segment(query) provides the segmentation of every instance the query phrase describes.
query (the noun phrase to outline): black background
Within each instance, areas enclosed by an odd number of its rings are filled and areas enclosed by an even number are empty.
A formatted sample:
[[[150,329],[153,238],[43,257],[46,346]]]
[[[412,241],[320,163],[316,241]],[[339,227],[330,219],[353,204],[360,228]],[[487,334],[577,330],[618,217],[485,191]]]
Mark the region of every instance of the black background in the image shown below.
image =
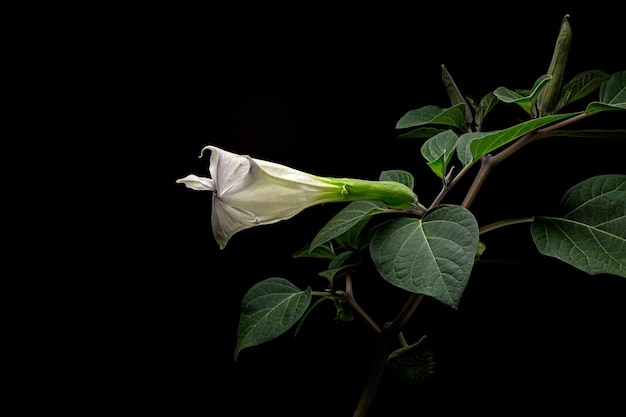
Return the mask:
[[[414,174],[420,200],[430,202],[440,187],[418,152],[422,142],[398,140],[394,124],[405,112],[427,105],[450,106],[441,81],[441,65],[445,64],[463,94],[480,96],[500,86],[526,89],[547,70],[562,18],[568,12],[574,35],[567,72],[568,76],[593,68],[612,73],[623,69],[623,23],[618,11],[578,6],[510,6],[353,6],[217,6],[104,10],[87,14],[67,35],[66,53],[81,62],[69,78],[75,91],[75,110],[85,124],[70,133],[95,146],[98,163],[85,156],[84,163],[112,195],[99,196],[87,206],[101,210],[96,220],[90,214],[77,249],[85,263],[71,268],[82,278],[62,308],[66,310],[47,343],[59,353],[44,356],[45,386],[62,389],[50,398],[51,407],[92,415],[97,411],[194,415],[351,416],[364,386],[376,340],[364,323],[335,324],[332,310],[320,310],[296,339],[291,333],[263,345],[246,349],[233,361],[240,301],[252,284],[273,276],[285,277],[302,288],[324,289],[324,280],[316,274],[325,266],[314,260],[292,259],[292,254],[309,240],[341,207],[329,205],[310,208],[291,220],[238,233],[221,252],[213,239],[210,224],[210,194],[189,190],[174,181],[188,174],[208,175],[208,158],[198,159],[201,148],[210,144],[321,175],[376,179],[383,169],[404,169]],[[537,255],[526,226],[520,225],[485,235],[488,259],[508,259],[511,263],[477,264],[458,311],[425,299],[407,328],[407,337],[414,342],[424,333],[437,363],[436,373],[422,385],[406,386],[386,374],[370,416],[416,415],[430,410],[508,414],[514,411],[565,411],[591,405],[598,410],[621,407],[626,367],[624,333],[626,282],[617,276],[588,276],[560,262]],[[600,144],[563,138],[531,144],[496,169],[472,206],[480,225],[510,217],[552,213],[566,189],[592,175],[626,172],[623,141],[604,141]],[[405,297],[367,269],[355,289],[357,299],[380,323],[392,319]],[[624,127],[624,116],[614,112],[583,122],[589,126]],[[510,123],[509,114],[500,107],[501,123]]]

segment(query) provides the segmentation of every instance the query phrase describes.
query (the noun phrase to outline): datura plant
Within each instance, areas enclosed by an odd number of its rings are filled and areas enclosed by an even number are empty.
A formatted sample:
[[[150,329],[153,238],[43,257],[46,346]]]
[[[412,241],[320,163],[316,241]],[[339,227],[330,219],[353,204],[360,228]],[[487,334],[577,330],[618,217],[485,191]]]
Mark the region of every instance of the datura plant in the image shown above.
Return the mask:
[[[295,250],[294,257],[315,257],[329,263],[319,274],[329,281],[321,290],[299,288],[284,278],[274,277],[257,282],[243,297],[234,356],[235,361],[242,350],[270,341],[295,327],[296,333],[311,311],[321,303],[330,302],[337,306],[337,320],[350,321],[355,315],[363,318],[379,339],[372,369],[354,413],[355,417],[367,415],[385,368],[411,382],[422,381],[435,371],[432,355],[420,342],[409,343],[401,332],[424,297],[430,297],[452,309],[457,309],[475,264],[487,247],[481,243],[481,235],[495,229],[526,222],[539,253],[557,259],[591,275],[606,273],[626,278],[626,175],[610,173],[589,178],[571,186],[552,216],[534,215],[480,226],[471,209],[478,192],[493,168],[531,142],[560,136],[625,139],[626,130],[572,130],[567,127],[600,113],[626,110],[626,70],[608,74],[598,70],[588,70],[566,80],[565,69],[572,35],[568,14],[563,19],[548,71],[537,78],[533,85],[525,89],[496,88],[477,100],[463,95],[446,68],[442,65],[442,80],[451,102],[446,108],[430,105],[409,111],[398,121],[396,127],[401,138],[424,141],[420,153],[442,188],[440,193],[428,204],[418,201],[412,174],[403,170],[384,171],[377,180],[321,177],[275,163],[233,153],[215,146],[205,146],[211,152],[208,179],[191,174],[176,181],[192,189],[212,192],[212,230],[219,247],[223,249],[233,234],[248,228],[288,220],[310,206],[326,203],[345,203],[306,246]],[[382,279],[406,292],[406,302],[391,321],[379,324],[357,303],[352,290],[352,276],[368,255]],[[483,123],[496,105],[513,107],[525,117],[515,125],[500,130],[482,131]],[[461,201],[447,201],[449,193],[470,171],[475,175]],[[585,110],[565,111],[574,101]],[[478,163],[478,170],[469,170]]]

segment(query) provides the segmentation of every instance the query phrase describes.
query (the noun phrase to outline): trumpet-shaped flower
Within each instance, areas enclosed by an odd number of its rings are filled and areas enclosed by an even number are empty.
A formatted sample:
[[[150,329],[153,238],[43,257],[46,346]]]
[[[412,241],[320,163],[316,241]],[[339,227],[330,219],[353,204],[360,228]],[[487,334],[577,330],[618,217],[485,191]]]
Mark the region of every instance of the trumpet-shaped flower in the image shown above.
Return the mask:
[[[376,200],[382,202],[391,208],[410,209],[418,207],[422,208],[414,192],[403,184],[393,181],[375,181],[346,178],[334,178],[317,176],[275,163],[229,152],[214,146],[207,146],[202,149],[200,158],[207,149],[211,151],[209,170],[210,178],[197,176],[192,174],[175,181],[195,190],[212,192],[212,204],[211,223],[214,236],[221,249],[225,247],[230,238],[239,231],[259,225],[265,225],[288,219],[310,206],[330,202],[345,202],[359,200]]]

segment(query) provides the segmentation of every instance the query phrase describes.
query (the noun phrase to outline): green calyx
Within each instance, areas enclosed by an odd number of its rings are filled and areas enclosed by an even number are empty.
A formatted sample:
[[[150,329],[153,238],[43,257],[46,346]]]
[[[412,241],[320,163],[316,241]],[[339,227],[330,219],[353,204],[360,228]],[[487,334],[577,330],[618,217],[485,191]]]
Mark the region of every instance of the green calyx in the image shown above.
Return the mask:
[[[374,200],[381,201],[390,208],[399,209],[426,209],[418,201],[418,197],[410,188],[403,184],[395,181],[376,181],[342,178],[334,178],[332,183],[341,184],[341,194],[347,201],[368,200]]]

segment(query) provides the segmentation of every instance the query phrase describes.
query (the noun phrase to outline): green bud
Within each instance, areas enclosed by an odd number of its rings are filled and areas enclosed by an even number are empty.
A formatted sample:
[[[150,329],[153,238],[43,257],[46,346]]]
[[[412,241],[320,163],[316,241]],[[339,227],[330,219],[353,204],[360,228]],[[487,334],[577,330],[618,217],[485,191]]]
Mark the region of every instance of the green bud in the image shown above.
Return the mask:
[[[551,114],[554,110],[559,99],[563,82],[564,74],[572,38],[572,31],[569,22],[569,15],[565,15],[562,22],[559,35],[558,35],[548,73],[552,78],[547,84],[545,88],[541,91],[537,99],[537,106],[538,116],[543,116]]]

